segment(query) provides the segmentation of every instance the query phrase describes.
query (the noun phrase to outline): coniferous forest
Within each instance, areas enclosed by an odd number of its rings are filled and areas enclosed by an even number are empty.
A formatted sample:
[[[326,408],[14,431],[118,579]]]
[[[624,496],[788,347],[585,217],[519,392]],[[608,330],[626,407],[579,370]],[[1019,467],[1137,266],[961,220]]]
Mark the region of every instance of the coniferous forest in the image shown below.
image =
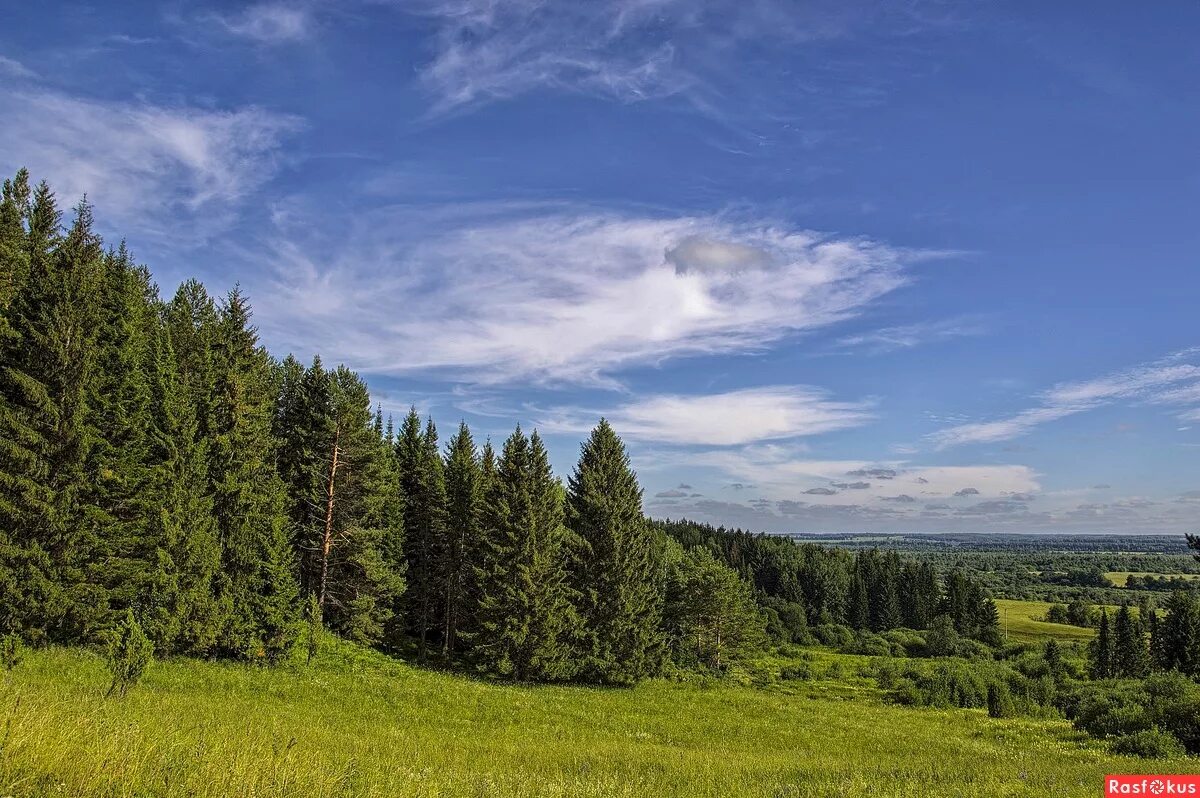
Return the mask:
[[[33,644],[98,644],[131,615],[160,656],[182,655],[274,662],[295,645],[307,620],[359,643],[522,680],[628,684],[661,672],[668,662],[717,669],[766,643],[768,623],[777,634],[795,634],[812,622],[875,631],[928,628],[943,613],[966,638],[996,641],[996,610],[976,583],[874,551],[858,555],[789,544],[767,560],[771,574],[746,573],[740,551],[694,525],[650,522],[643,516],[641,490],[620,438],[604,419],[593,429],[565,483],[552,472],[543,439],[518,427],[501,443],[478,442],[463,422],[444,440],[434,422],[412,411],[397,421],[373,406],[365,381],[346,366],[272,358],[256,336],[249,299],[236,288],[221,296],[190,280],[166,298],[124,245],[102,243],[86,200],[65,215],[50,187],[22,171],[5,183],[0,216],[3,395],[0,465],[0,628]]]
[[[463,422],[443,427],[411,410],[401,418],[386,416],[352,368],[268,353],[255,330],[250,300],[236,287],[220,295],[194,279],[165,294],[123,243],[102,242],[86,199],[64,212],[50,187],[21,171],[4,182],[0,214],[0,659],[11,673],[25,648],[106,650],[113,679],[105,696],[124,696],[153,659],[200,659],[277,666],[306,653],[310,663],[328,636],[376,656],[503,681],[631,686],[655,676],[681,680],[741,677],[757,685],[812,680],[813,650],[848,656],[889,704],[986,709],[992,718],[1063,718],[1126,753],[1157,757],[1200,753],[1200,590],[1176,590],[1158,606],[1151,597],[1100,610],[1080,602],[1046,609],[1046,644],[1014,643],[986,581],[993,573],[885,548],[851,548],[644,516],[642,489],[618,431],[600,418],[565,479],[554,473],[540,432],[517,425],[503,440],[482,439]],[[1087,641],[1068,649],[1056,636],[1073,629]],[[824,674],[838,682],[848,678],[839,663]]]

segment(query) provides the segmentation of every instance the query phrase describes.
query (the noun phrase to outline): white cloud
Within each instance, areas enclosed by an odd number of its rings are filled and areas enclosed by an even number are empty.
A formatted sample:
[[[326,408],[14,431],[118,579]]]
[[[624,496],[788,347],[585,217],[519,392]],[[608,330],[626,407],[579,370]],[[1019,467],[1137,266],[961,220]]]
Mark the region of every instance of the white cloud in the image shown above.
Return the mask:
[[[0,55],[0,74],[5,74],[17,78],[31,78],[36,77],[35,73],[17,60]]]
[[[835,343],[838,347],[848,349],[864,349],[873,353],[880,353],[911,348],[924,344],[964,337],[983,335],[987,329],[978,319],[966,318],[956,318],[946,320],[887,327],[841,338]]]
[[[0,165],[7,173],[26,165],[35,179],[47,179],[65,205],[73,203],[84,193],[97,206],[99,217],[127,232],[201,238],[234,213],[236,204],[273,175],[281,138],[299,125],[295,119],[252,107],[233,110],[158,106],[141,102],[113,102],[85,99],[51,91],[0,89],[0,112],[5,118],[5,134],[0,140]]]
[[[653,395],[625,404],[606,414],[618,433],[633,440],[695,445],[729,446],[771,440],[809,436],[862,425],[872,418],[865,404],[832,401],[822,392],[809,388],[793,386],[771,386],[704,395]],[[596,413],[560,409],[538,425],[549,431],[584,431],[593,423]]]
[[[255,294],[265,332],[281,350],[322,351],[361,370],[394,374],[436,370],[455,378],[480,382],[526,381],[613,384],[613,374],[622,368],[687,355],[753,351],[790,334],[822,327],[856,314],[905,282],[904,265],[922,256],[873,242],[711,217],[654,218],[593,211],[504,206],[497,208],[419,210],[405,207],[366,213],[338,231],[327,260],[318,260],[322,246],[306,237],[302,221],[270,246],[278,280]],[[682,268],[666,254],[697,238],[739,256],[733,259],[709,257],[704,268]]]
[[[1177,384],[1200,377],[1200,366],[1190,362],[1200,353],[1196,350],[1186,350],[1154,362],[1092,380],[1059,384],[1040,395],[1041,405],[995,421],[960,424],[934,433],[930,438],[939,448],[970,443],[985,443],[1011,439],[1027,433],[1037,426],[1119,401],[1139,400],[1159,403],[1187,401],[1192,386],[1180,389]]]
[[[836,39],[868,26],[904,35],[919,28],[945,23],[923,13],[921,2],[895,5],[853,1],[799,5],[778,0],[693,2],[670,0],[418,0],[401,4],[403,8],[431,19],[437,28],[434,55],[421,71],[421,79],[436,98],[435,113],[515,96],[537,89],[555,89],[631,102],[682,95],[702,109],[723,98],[716,85],[727,79],[739,61],[737,48],[748,42],[757,48],[773,44],[800,46],[824,39]]]
[[[277,44],[303,40],[310,35],[312,24],[311,12],[305,6],[276,2],[265,2],[250,6],[237,15],[218,18],[221,24],[229,33],[251,39],[264,44]]]

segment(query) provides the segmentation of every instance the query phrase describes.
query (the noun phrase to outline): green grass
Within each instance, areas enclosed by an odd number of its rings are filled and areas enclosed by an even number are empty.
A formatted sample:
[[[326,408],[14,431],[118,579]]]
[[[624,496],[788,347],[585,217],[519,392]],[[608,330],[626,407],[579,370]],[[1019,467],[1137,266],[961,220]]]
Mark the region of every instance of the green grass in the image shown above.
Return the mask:
[[[1018,642],[1031,642],[1040,643],[1050,638],[1054,638],[1068,642],[1090,640],[1095,634],[1095,630],[1064,624],[1052,623],[1042,620],[1051,604],[1047,602],[1000,599],[996,599],[995,603],[999,612],[1002,634],[1007,630],[1009,639]]]
[[[822,696],[820,679],[809,685],[817,697],[722,683],[649,682],[631,690],[508,686],[416,669],[343,644],[310,667],[296,665],[273,670],[189,661],[158,663],[124,700],[104,700],[105,672],[99,657],[79,651],[50,649],[31,655],[0,688],[0,795],[20,798],[59,795],[85,798],[171,796],[731,796],[1095,796],[1105,772],[1167,772],[1185,765],[1115,757],[1058,721],[989,719],[982,711],[920,710],[883,705],[868,692]],[[823,668],[833,656],[823,651],[813,662]]]
[[[1152,572],[1139,572],[1115,571],[1105,573],[1105,577],[1109,579],[1117,587],[1125,587],[1130,576],[1134,576],[1143,577],[1147,576],[1164,577],[1172,577],[1180,576],[1186,579],[1191,580],[1200,579],[1200,574],[1168,574]]]

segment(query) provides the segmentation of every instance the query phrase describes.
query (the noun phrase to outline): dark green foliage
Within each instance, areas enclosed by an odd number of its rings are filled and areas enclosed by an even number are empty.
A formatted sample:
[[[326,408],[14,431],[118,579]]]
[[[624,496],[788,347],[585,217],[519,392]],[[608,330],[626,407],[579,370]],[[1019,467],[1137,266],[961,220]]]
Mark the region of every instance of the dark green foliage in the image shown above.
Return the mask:
[[[234,290],[220,309],[213,360],[212,443],[209,452],[209,476],[213,492],[213,510],[222,547],[221,567],[216,578],[216,595],[225,619],[217,645],[225,655],[277,660],[291,643],[297,591],[292,550],[287,535],[283,484],[274,468],[275,449],[272,427],[275,401],[270,360],[250,323],[250,307],[239,291]]]
[[[1146,729],[1116,738],[1110,748],[1114,753],[1147,758],[1172,758],[1186,755],[1186,750],[1176,737],[1166,732],[1156,729]]]
[[[1117,612],[1113,626],[1112,643],[1112,675],[1127,678],[1139,678],[1145,676],[1148,670],[1149,659],[1146,641],[1140,625],[1133,617],[1128,605],[1123,605]]]
[[[987,708],[989,717],[996,718],[1007,718],[1015,716],[1017,712],[1008,686],[1003,682],[995,682],[988,685],[987,696]]]
[[[1158,625],[1155,642],[1157,666],[1165,670],[1177,670],[1190,676],[1200,676],[1200,601],[1194,591],[1175,591],[1165,603],[1166,615]]]
[[[443,656],[458,649],[460,632],[465,630],[468,637],[474,625],[472,615],[478,597],[474,588],[474,572],[482,563],[482,520],[484,489],[484,479],[479,456],[469,429],[464,421],[450,442],[445,460],[446,516],[447,542],[445,556],[443,624],[442,633]]]
[[[563,522],[563,488],[551,473],[546,451],[537,433],[527,438],[519,427],[506,441],[493,478],[489,476],[484,515],[485,551],[476,579],[479,595],[473,653],[479,668],[518,679],[556,680],[570,678],[577,669],[574,646],[580,627],[573,605],[575,594],[568,584],[566,564],[566,532]]]
[[[419,658],[425,658],[430,639],[439,637],[444,626],[446,577],[448,571],[445,482],[436,429],[431,418],[422,429],[419,415],[413,407],[402,423],[395,445],[400,487],[404,500],[404,524],[409,578],[406,599],[408,629],[417,638]]]
[[[124,619],[110,635],[106,659],[112,680],[105,696],[110,696],[115,693],[118,697],[124,697],[130,688],[136,685],[153,660],[153,645],[135,618],[131,609],[127,611]]]
[[[318,357],[304,373],[297,372],[295,360],[285,362],[274,428],[280,443],[278,460],[289,503],[290,539],[298,554],[301,588],[316,597],[324,623],[347,638],[369,644],[380,643],[394,615],[395,606],[404,588],[403,570],[397,563],[396,541],[401,532],[401,507],[390,463],[391,456],[376,425],[366,385],[346,367],[326,372]]]
[[[0,628],[23,633],[33,641],[94,639],[103,620],[104,593],[87,579],[87,565],[94,560],[98,545],[86,488],[87,465],[97,437],[89,402],[94,396],[97,356],[96,341],[103,254],[93,230],[90,205],[80,203],[71,230],[60,239],[60,216],[49,188],[43,182],[36,191],[29,216],[25,247],[29,275],[6,309],[6,328],[0,342],[0,441]]]
[[[569,481],[567,503],[569,527],[580,540],[573,568],[582,624],[582,673],[585,678],[607,683],[630,684],[653,673],[660,666],[663,644],[661,628],[663,589],[661,542],[642,516],[642,493],[622,443],[606,420],[601,420],[582,447],[580,459]]]
[[[22,663],[27,649],[19,635],[10,633],[0,636],[0,665],[8,674]]]
[[[1125,737],[1156,729],[1172,735],[1188,753],[1200,753],[1200,686],[1180,673],[1153,674],[1142,681],[1107,681],[1087,684],[1064,698],[1063,708],[1075,727],[1097,737]]]
[[[324,630],[321,607],[318,598],[314,593],[310,593],[308,602],[305,611],[306,628],[305,641],[306,661],[310,665],[319,653],[321,640]]]
[[[1101,614],[1097,637],[1092,643],[1089,650],[1089,670],[1093,679],[1106,679],[1114,675],[1113,656],[1113,646],[1108,613],[1106,611]]]

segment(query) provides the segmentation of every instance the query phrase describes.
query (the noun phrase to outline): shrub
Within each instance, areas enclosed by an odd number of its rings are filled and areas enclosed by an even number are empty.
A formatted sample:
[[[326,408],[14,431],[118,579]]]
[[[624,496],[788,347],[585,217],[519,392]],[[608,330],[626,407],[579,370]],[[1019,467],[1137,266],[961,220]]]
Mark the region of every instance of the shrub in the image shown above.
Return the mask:
[[[813,628],[812,633],[819,642],[827,646],[839,648],[851,645],[854,641],[855,635],[851,629],[837,624],[823,624]]]
[[[153,659],[153,645],[134,617],[132,611],[127,611],[126,617],[119,626],[110,636],[107,659],[112,681],[106,695],[116,694],[122,698],[140,679],[142,675]]]
[[[310,594],[308,605],[306,609],[306,632],[305,639],[306,647],[307,663],[311,664],[319,652],[323,628],[322,612],[316,594]]]
[[[25,654],[25,645],[19,636],[15,634],[7,634],[0,638],[0,664],[8,674],[23,661]]]
[[[1186,752],[1180,741],[1170,734],[1157,729],[1148,729],[1119,737],[1112,743],[1112,750],[1116,753],[1151,758],[1169,758],[1183,756]]]
[[[806,662],[800,662],[780,668],[779,679],[787,681],[807,681],[813,679],[813,671],[811,666]]]
[[[987,686],[987,708],[989,716],[993,718],[1005,718],[1014,717],[1017,713],[1012,697],[1007,685],[1003,682],[995,682]]]
[[[827,679],[838,680],[845,678],[845,671],[841,662],[835,662],[830,665],[826,671],[825,676]]]
[[[841,647],[841,651],[845,653],[875,656],[892,656],[892,647],[887,640],[880,636],[869,632],[859,631],[850,643]]]

